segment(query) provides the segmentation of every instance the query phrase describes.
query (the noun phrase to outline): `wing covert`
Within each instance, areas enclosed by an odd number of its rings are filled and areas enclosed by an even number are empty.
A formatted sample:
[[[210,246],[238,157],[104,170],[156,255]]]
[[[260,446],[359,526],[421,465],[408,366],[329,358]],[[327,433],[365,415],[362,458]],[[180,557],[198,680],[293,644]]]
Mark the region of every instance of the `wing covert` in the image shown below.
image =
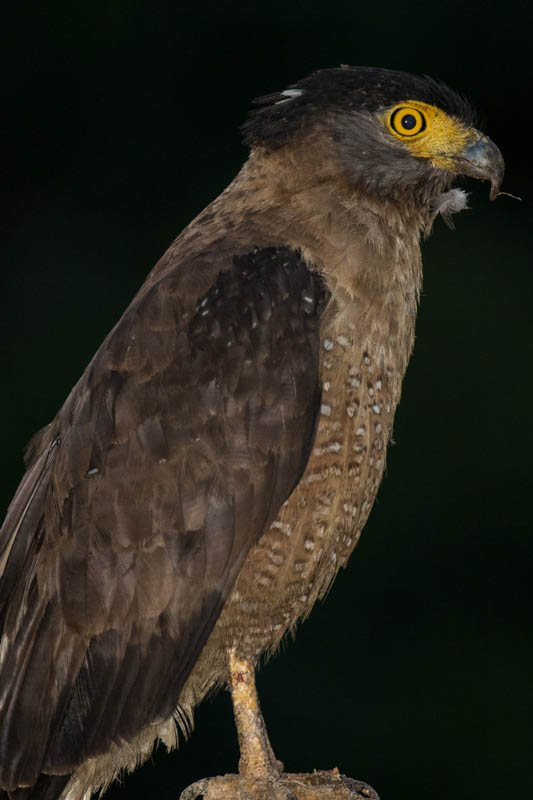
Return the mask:
[[[34,461],[58,436],[62,442],[51,466],[38,520],[25,548],[23,567],[7,559],[5,576],[15,587],[8,604],[4,630],[2,681],[9,686],[2,698],[0,743],[1,783],[14,786],[33,781],[41,770],[71,770],[86,758],[172,714],[184,682],[213,627],[248,552],[298,482],[312,446],[320,402],[319,367],[320,318],[329,296],[320,275],[308,269],[299,253],[283,248],[266,248],[237,256],[193,299],[181,295],[179,269],[140,293],[101,347],[56,419],[38,442]],[[31,699],[39,703],[47,699],[40,727],[31,721]]]

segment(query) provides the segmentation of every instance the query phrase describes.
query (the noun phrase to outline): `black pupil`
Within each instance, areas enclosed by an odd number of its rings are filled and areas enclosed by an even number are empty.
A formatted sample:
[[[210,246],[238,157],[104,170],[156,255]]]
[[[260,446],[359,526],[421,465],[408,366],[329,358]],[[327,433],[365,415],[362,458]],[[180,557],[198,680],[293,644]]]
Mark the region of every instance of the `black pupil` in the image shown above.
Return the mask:
[[[405,129],[410,130],[416,126],[417,122],[415,116],[411,114],[407,114],[402,117],[401,122],[402,125]]]

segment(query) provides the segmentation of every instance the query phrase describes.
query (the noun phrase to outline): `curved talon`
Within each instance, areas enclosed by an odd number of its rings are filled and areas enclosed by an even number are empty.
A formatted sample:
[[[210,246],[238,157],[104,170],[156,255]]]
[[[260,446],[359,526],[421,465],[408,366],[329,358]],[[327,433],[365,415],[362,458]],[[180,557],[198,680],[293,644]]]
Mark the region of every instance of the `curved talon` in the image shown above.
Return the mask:
[[[361,800],[380,800],[378,793],[369,785],[361,781],[355,780],[345,776],[341,776],[344,784],[351,792],[355,792],[354,797],[361,798]]]
[[[192,784],[185,789],[183,791],[180,795],[179,800],[195,800],[201,796],[207,791],[209,783],[211,779],[209,778],[204,778]]]
[[[178,800],[194,800],[202,796],[206,800],[325,800],[326,796],[330,800],[380,800],[379,796],[373,788],[364,782],[347,777],[336,770],[330,771],[318,771],[308,774],[283,774],[273,779],[252,779],[239,775],[226,775],[199,781],[186,788]]]

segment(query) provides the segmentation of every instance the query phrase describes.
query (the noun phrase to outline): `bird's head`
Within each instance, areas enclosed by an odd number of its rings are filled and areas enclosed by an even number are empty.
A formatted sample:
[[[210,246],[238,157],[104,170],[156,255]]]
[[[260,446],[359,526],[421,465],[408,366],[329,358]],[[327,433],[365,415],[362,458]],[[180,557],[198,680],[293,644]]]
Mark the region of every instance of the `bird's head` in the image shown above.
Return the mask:
[[[477,128],[473,108],[463,97],[433,79],[390,70],[365,67],[341,67],[318,71],[279,93],[255,100],[257,106],[244,126],[245,141],[251,146],[270,151],[286,146],[306,147],[311,139],[325,142],[324,158],[333,158],[349,184],[376,197],[397,202],[411,200],[430,209],[447,202],[439,199],[460,174],[491,182],[491,200],[497,197],[504,172],[504,161],[496,145]],[[461,193],[449,194],[450,211],[454,211],[453,202],[461,203]]]

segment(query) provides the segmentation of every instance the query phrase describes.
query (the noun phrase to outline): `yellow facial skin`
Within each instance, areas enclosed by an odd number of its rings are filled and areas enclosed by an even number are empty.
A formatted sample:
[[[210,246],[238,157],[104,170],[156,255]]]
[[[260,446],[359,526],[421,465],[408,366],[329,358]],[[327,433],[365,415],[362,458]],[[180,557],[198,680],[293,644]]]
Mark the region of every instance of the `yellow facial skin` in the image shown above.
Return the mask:
[[[434,166],[446,169],[454,169],[454,157],[460,156],[468,145],[480,139],[481,135],[476,129],[467,127],[435,106],[418,101],[407,100],[389,109],[383,117],[386,127],[395,137],[405,143],[414,156],[429,159]]]

